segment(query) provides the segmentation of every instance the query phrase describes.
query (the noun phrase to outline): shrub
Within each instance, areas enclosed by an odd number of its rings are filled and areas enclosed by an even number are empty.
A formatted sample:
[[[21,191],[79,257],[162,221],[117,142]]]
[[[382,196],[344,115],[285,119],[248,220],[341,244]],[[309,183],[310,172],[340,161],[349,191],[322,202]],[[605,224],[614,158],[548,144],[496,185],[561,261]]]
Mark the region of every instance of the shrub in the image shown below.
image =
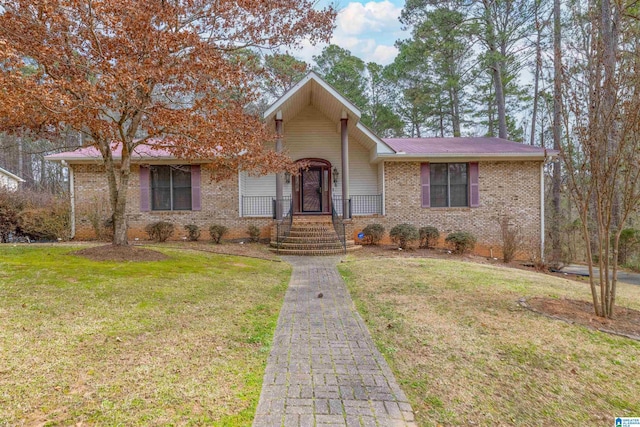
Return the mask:
[[[503,263],[510,263],[514,258],[518,249],[521,244],[521,237],[520,228],[517,226],[509,223],[513,220],[508,216],[503,216],[499,221],[501,232],[501,236],[503,245],[502,249],[503,257]]]
[[[0,242],[9,242],[9,236],[17,231],[18,223],[18,218],[19,212],[8,192],[0,192]]]
[[[164,221],[159,221],[154,223],[148,224],[145,228],[146,233],[148,234],[150,239],[155,241],[162,242],[166,241],[174,232],[175,227],[172,223]]]
[[[547,266],[543,258],[539,241],[535,238],[530,238],[527,245],[525,243],[525,250],[528,256],[529,263],[537,270],[542,272],[547,270]]]
[[[54,206],[46,208],[34,208],[22,210],[19,215],[19,226],[21,233],[30,237],[36,240],[53,240],[62,239],[68,236],[69,228],[69,211],[63,206]]]
[[[82,212],[91,225],[98,240],[112,240],[114,232],[112,219],[110,213],[110,206],[107,197],[103,195],[95,196],[85,203],[83,203]]]
[[[247,231],[251,242],[259,242],[260,240],[261,231],[259,227],[251,223],[248,227]]]
[[[7,241],[12,236],[25,236],[35,240],[46,239],[50,240],[65,239],[69,236],[70,214],[70,205],[68,199],[64,196],[59,196],[25,189],[18,192],[12,192],[0,190],[0,241]]]
[[[399,248],[406,249],[408,245],[412,242],[419,240],[419,234],[417,228],[410,224],[405,223],[394,226],[389,233],[394,243],[398,244]]]
[[[440,234],[437,228],[433,226],[426,226],[419,229],[420,247],[425,248],[431,249],[435,247],[440,235]]]
[[[363,230],[364,238],[363,243],[373,245],[377,245],[382,239],[384,235],[385,229],[381,224],[371,224],[366,226]]]
[[[474,249],[476,242],[476,238],[473,234],[466,232],[459,232],[450,233],[445,240],[447,243],[451,244],[453,248],[453,252],[457,254],[463,254],[470,251]]]
[[[217,244],[219,244],[223,236],[223,235],[227,233],[228,229],[226,226],[216,224],[209,227],[209,232],[211,239],[211,240]]]
[[[200,238],[201,232],[198,226],[194,224],[188,224],[184,226],[185,231],[187,231],[187,237],[189,241],[196,241]]]

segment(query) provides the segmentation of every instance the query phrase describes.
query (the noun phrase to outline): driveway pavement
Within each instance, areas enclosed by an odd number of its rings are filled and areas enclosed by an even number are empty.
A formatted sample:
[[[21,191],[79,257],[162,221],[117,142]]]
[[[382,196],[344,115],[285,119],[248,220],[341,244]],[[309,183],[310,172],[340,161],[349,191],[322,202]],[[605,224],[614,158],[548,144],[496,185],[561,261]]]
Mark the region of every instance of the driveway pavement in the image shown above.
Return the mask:
[[[339,257],[287,257],[283,259],[293,266],[293,273],[279,318],[264,378],[262,391],[253,427],[296,426],[415,426],[413,411],[382,355],[377,350],[365,325],[355,308],[345,285],[336,268]]]
[[[618,271],[618,281],[635,285],[640,285],[640,273],[626,272]],[[584,265],[571,264],[562,268],[561,272],[586,276],[589,276],[588,266]],[[599,276],[599,269],[594,267],[594,274]]]

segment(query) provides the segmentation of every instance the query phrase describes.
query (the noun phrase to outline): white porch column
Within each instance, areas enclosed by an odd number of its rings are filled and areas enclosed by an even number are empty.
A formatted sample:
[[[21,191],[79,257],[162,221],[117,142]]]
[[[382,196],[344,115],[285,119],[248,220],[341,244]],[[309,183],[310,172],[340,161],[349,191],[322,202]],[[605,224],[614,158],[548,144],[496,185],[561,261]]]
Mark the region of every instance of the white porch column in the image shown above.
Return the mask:
[[[349,163],[348,152],[349,150],[347,126],[348,120],[346,112],[343,112],[341,119],[341,137],[342,159],[342,189],[343,211],[343,219],[347,219],[350,218],[349,211]]]
[[[283,216],[283,208],[282,204],[283,194],[283,172],[276,173],[276,220],[282,220]],[[283,137],[282,132],[282,114],[279,110],[276,115],[275,123],[276,125],[276,133],[277,135],[276,140],[275,151],[278,153],[282,152],[282,141]]]

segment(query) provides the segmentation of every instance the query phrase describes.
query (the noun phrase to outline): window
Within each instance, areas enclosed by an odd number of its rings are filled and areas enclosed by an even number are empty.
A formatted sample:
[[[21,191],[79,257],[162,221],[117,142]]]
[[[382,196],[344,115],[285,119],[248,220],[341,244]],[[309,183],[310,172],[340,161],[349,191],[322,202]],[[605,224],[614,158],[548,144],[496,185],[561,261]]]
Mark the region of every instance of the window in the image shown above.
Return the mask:
[[[422,165],[421,177],[422,183],[422,207],[465,207],[470,206],[469,200],[470,192],[470,180],[472,191],[477,191],[477,163],[434,163],[430,164],[426,163]],[[473,197],[471,193],[473,201],[477,199]],[[478,204],[470,204],[475,207]],[[472,176],[476,177],[475,181]]]
[[[151,204],[151,210],[192,210],[191,166],[185,165],[150,166]]]

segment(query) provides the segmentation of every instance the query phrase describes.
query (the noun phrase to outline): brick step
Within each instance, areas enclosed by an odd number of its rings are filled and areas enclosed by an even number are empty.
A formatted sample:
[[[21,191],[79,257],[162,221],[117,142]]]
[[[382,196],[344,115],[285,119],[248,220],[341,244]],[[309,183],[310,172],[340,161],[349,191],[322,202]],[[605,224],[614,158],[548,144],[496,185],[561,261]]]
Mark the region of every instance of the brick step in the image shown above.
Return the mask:
[[[309,251],[322,250],[339,249],[343,247],[340,243],[328,244],[293,244],[281,243],[280,247],[281,249],[302,250],[311,250]],[[272,247],[277,247],[277,244],[271,244]]]
[[[338,238],[334,230],[330,230],[316,231],[312,232],[301,230],[291,230],[289,234],[290,236],[299,237],[331,237]]]
[[[304,248],[323,248],[342,247],[342,243],[336,240],[328,242],[314,242],[304,241],[292,242],[287,239],[286,241],[280,242],[280,247],[283,248],[299,249]],[[355,246],[355,242],[352,240],[347,240],[346,243],[347,247]],[[270,247],[277,247],[278,243],[275,241],[270,241]]]
[[[280,248],[279,252],[276,247],[268,249],[272,252],[277,252],[281,255],[289,255],[312,256],[318,256],[339,255],[344,253],[344,250],[341,246],[339,249],[311,250],[301,250]],[[347,246],[347,252],[358,250],[362,248],[359,244],[354,246]]]
[[[331,220],[327,221],[297,221],[295,220],[291,223],[294,225],[318,225],[322,226],[322,225],[326,226],[330,226],[332,225],[332,221]]]
[[[295,236],[289,235],[285,240],[286,242],[295,243],[328,243],[340,241],[339,240],[334,233],[333,235],[309,236],[310,235],[300,236]]]
[[[291,230],[303,231],[314,232],[329,230],[333,230],[333,226],[328,226],[322,225],[323,226],[314,225],[303,225],[293,224],[291,228]]]
[[[321,216],[294,216],[293,221],[293,223],[331,223],[332,221],[332,217],[328,215],[324,216],[325,215]]]

